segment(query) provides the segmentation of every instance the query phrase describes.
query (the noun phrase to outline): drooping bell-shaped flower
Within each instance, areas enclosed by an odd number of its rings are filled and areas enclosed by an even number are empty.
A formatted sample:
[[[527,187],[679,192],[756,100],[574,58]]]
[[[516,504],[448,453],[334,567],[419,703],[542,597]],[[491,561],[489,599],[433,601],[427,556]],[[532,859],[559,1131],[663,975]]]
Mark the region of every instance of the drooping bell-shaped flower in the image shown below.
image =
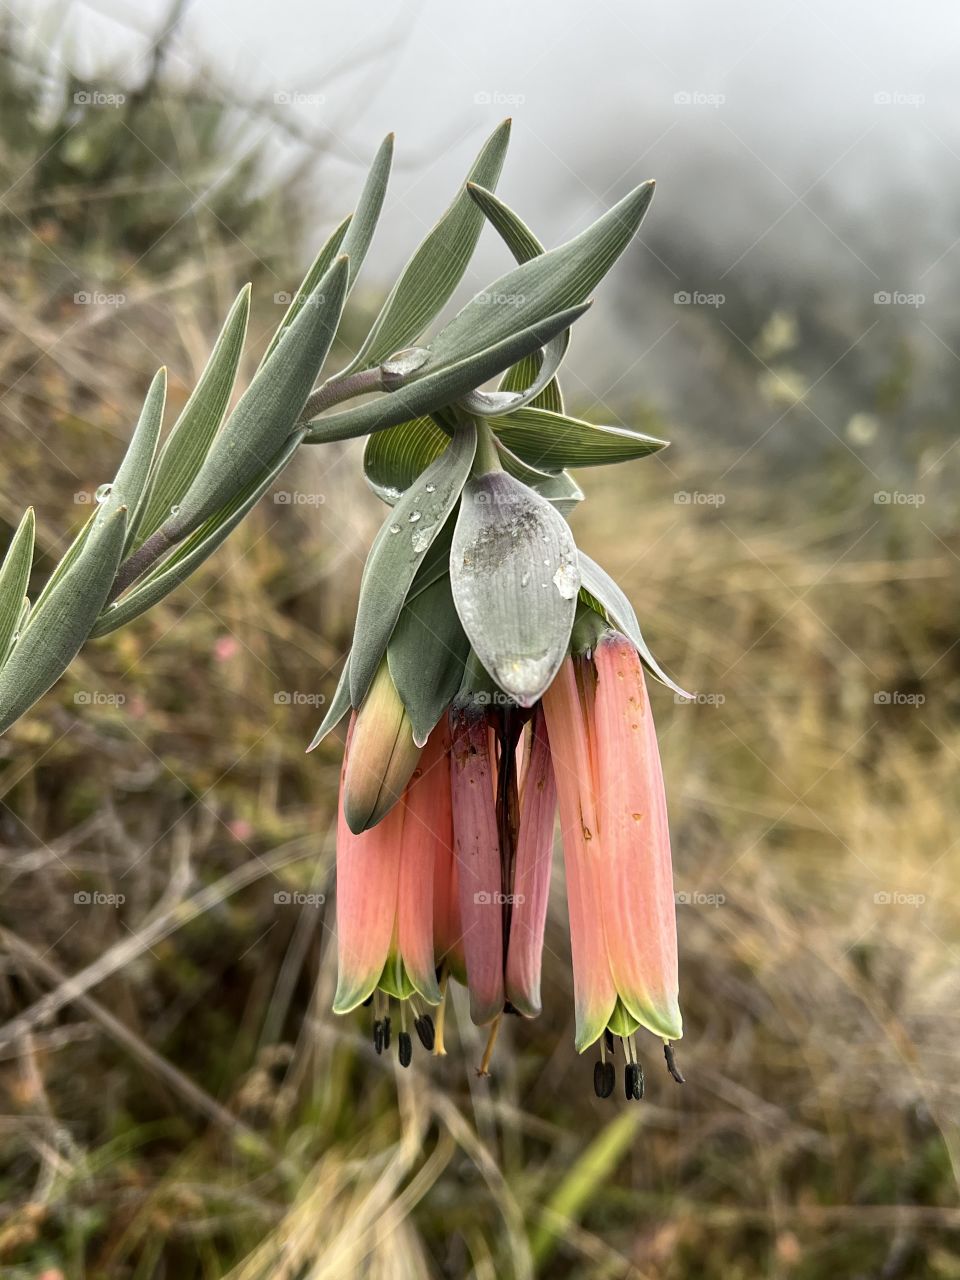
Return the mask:
[[[333,1011],[347,1014],[378,991],[405,1001],[412,999],[415,1016],[419,1018],[417,995],[430,1004],[440,1003],[434,959],[433,878],[439,849],[450,837],[435,820],[438,808],[449,807],[449,786],[445,737],[440,730],[431,735],[410,780],[399,799],[375,827],[356,835],[346,821],[344,797],[356,740],[356,721],[349,732],[343,775],[337,837],[337,927],[339,974]]]
[[[567,659],[543,699],[560,807],[575,984],[577,1050],[583,1051],[607,1031],[627,1038],[641,1025],[668,1042],[683,1035],[678,998],[676,921],[666,804],[658,746],[640,659],[634,645],[618,632],[604,630],[591,651]]]

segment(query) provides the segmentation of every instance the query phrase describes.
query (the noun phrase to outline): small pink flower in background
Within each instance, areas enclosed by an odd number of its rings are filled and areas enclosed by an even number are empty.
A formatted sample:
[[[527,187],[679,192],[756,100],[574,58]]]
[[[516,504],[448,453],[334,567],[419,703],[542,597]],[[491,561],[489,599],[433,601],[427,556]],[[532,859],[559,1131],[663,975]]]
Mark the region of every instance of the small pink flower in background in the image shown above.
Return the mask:
[[[214,653],[215,659],[219,662],[226,662],[234,658],[239,651],[239,643],[235,637],[231,635],[223,635],[218,638],[214,646]]]
[[[228,829],[233,838],[241,842],[246,842],[253,838],[255,831],[253,824],[247,819],[237,818],[231,820],[228,824]]]

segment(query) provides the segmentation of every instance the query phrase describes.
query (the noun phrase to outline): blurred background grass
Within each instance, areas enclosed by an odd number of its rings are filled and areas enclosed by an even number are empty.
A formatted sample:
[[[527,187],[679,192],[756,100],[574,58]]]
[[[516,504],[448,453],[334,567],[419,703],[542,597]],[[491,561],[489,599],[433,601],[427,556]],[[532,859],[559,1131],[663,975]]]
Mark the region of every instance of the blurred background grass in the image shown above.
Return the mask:
[[[456,1000],[448,1056],[403,1072],[373,1052],[364,1018],[333,1019],[333,910],[284,903],[293,889],[331,896],[337,742],[303,756],[348,641],[362,559],[380,514],[359,477],[357,445],[302,452],[285,478],[198,577],[137,623],[87,648],[61,683],[0,742],[0,1014],[0,1276],[200,1280],[320,1277],[529,1276],[812,1280],[958,1276],[958,821],[957,474],[945,377],[936,418],[911,432],[915,372],[908,337],[834,378],[848,430],[812,450],[795,431],[787,460],[710,432],[710,417],[763,422],[800,405],[798,395],[859,324],[837,313],[828,276],[793,292],[733,286],[722,328],[690,309],[678,321],[690,354],[688,417],[649,397],[640,366],[600,400],[574,379],[569,398],[580,411],[644,424],[677,443],[657,460],[581,474],[589,498],[574,520],[578,541],[625,585],[658,656],[699,699],[689,706],[655,690],[674,830],[685,1023],[683,1090],[665,1077],[655,1043],[644,1044],[649,1095],[639,1108],[594,1099],[591,1061],[576,1058],[562,886],[556,879],[548,924],[542,1018],[505,1028],[492,1082],[474,1077],[481,1045]],[[306,143],[289,165],[275,161],[270,104],[238,103],[210,70],[169,78],[163,38],[135,83],[101,74],[94,85],[67,74],[0,24],[0,240],[5,268],[0,295],[0,518],[7,538],[28,499],[37,507],[40,582],[116,463],[154,368],[169,364],[174,407],[185,400],[236,288],[255,281],[247,377],[324,230],[347,211],[361,179],[318,205],[313,180],[328,162],[322,145]],[[890,452],[903,501],[877,499],[878,477],[854,455],[883,421],[904,429]],[[346,338],[359,336],[379,296],[375,282],[362,292]],[[650,234],[659,252],[682,252],[668,227]],[[107,110],[91,93],[124,95]]]

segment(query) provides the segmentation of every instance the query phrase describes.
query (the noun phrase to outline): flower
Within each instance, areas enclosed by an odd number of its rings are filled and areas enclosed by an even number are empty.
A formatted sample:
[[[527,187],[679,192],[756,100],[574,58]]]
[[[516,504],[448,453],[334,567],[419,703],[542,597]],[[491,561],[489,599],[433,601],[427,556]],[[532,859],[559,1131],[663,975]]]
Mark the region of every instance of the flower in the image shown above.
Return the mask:
[[[568,658],[543,699],[559,796],[575,986],[577,1049],[582,1052],[607,1032],[626,1038],[642,1025],[668,1043],[683,1035],[678,999],[676,922],[666,804],[658,746],[639,655],[630,641],[615,631],[604,630],[592,651]]]

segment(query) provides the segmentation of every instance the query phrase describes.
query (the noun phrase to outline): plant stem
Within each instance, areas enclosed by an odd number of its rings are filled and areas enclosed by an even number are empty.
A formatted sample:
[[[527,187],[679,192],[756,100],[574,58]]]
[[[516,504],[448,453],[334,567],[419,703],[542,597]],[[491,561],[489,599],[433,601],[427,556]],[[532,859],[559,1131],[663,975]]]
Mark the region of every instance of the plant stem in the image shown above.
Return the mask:
[[[120,567],[113,586],[108,597],[108,603],[113,601],[130,585],[145,573],[162,555],[180,540],[176,533],[171,534],[164,526],[152,534],[133,555],[128,558]]]
[[[344,401],[365,393],[383,389],[379,366],[340,377],[333,377],[312,392],[305,405],[299,421],[307,421],[326,409]]]
[[[481,418],[469,416],[469,420],[474,426],[477,432],[477,448],[472,470],[474,477],[503,471],[495,436],[489,425]],[[465,425],[469,415],[458,413],[458,421]]]

